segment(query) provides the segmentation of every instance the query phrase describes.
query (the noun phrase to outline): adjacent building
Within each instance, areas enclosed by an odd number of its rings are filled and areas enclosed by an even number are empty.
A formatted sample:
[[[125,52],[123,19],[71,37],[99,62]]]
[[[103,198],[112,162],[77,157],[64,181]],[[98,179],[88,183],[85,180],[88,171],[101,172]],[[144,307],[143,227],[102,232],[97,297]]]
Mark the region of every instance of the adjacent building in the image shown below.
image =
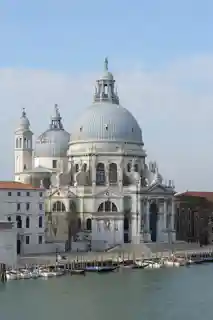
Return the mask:
[[[5,264],[10,267],[12,267],[16,266],[17,262],[17,242],[16,244],[17,238],[17,232],[15,227],[14,229],[13,223],[8,221],[2,220],[0,220],[0,264],[4,263]]]
[[[22,254],[35,253],[39,252],[39,248],[45,241],[45,204],[44,206],[45,190],[42,188],[36,188],[29,184],[25,184],[20,182],[10,181],[0,181],[0,220],[9,222],[13,227],[14,231],[16,235],[15,245],[17,254]]]
[[[74,121],[71,135],[64,128],[61,116],[57,105],[48,127],[36,140],[33,147],[33,133],[30,128],[30,123],[24,109],[18,127],[15,133],[15,181],[33,185],[35,189],[41,186],[45,188],[46,222],[47,230],[46,237],[47,241],[52,242],[65,243],[67,250],[79,248],[103,249],[128,242],[134,243],[147,242],[164,242],[175,241],[176,237],[174,227],[175,207],[173,182],[165,183],[156,162],[151,162],[147,164],[142,131],[135,117],[125,108],[121,105],[114,76],[108,69],[108,60],[105,59],[103,73],[96,83],[92,104],[86,109],[77,121]],[[29,240],[25,227],[24,242]],[[36,229],[37,237],[43,234],[40,229]],[[25,212],[22,222],[22,227],[26,222]]]
[[[176,231],[176,236],[177,240],[182,240],[188,242],[197,242],[202,245],[211,244],[213,243],[213,192],[199,192],[187,191],[187,192],[176,194],[176,217],[175,221]]]

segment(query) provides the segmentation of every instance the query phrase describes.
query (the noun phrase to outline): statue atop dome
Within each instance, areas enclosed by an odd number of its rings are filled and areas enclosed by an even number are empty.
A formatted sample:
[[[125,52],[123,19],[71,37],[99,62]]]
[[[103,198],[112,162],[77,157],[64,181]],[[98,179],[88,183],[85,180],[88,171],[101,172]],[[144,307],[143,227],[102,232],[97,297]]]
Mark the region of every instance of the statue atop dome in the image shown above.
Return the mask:
[[[106,57],[104,61],[104,70],[107,71],[108,71],[108,58]]]

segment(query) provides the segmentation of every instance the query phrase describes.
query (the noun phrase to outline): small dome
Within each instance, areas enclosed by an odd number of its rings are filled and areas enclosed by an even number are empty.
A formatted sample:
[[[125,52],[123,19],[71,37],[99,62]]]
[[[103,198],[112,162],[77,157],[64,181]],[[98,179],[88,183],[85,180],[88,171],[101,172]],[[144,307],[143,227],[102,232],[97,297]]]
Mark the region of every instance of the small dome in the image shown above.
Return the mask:
[[[100,80],[106,80],[113,81],[114,79],[113,74],[110,72],[106,70],[102,75],[100,78]]]
[[[62,119],[59,112],[58,107],[59,106],[55,105],[55,112],[53,116],[51,117],[51,121],[50,128],[40,135],[36,141],[35,146],[35,154],[34,152],[35,157],[66,157],[67,155],[68,146],[70,138],[70,134],[64,130],[62,123]]]
[[[49,129],[39,136],[35,144],[35,157],[66,157],[67,155],[68,146],[70,138],[70,134],[63,129],[59,130],[53,129]]]
[[[136,120],[130,112],[126,109],[119,105],[108,102],[95,103],[85,111],[83,115],[77,122],[72,133],[71,137],[71,141],[98,141],[102,140],[107,141],[111,141],[142,144],[142,133],[139,125]]]
[[[29,130],[30,126],[30,123],[28,117],[27,117],[25,109],[23,108],[21,117],[20,118],[17,130],[15,131],[23,130],[21,131]]]

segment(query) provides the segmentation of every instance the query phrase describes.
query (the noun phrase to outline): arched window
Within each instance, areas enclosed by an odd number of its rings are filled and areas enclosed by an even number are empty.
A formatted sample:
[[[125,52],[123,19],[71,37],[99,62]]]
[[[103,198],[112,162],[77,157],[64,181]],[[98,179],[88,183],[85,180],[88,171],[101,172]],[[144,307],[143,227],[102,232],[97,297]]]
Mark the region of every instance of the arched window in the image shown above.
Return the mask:
[[[128,163],[127,166],[127,172],[130,172],[131,170],[131,163]]]
[[[19,139],[17,137],[16,142],[16,148],[19,148]]]
[[[116,205],[112,202],[108,200],[108,201],[105,202],[100,204],[99,209],[98,207],[98,212],[116,212],[118,211]]]
[[[18,215],[16,216],[17,228],[22,228],[22,220],[20,215]]]
[[[137,172],[138,172],[138,164],[135,164],[134,167],[134,171]]]
[[[86,172],[87,168],[87,164],[85,162],[83,165],[83,171]]]
[[[117,183],[117,164],[115,163],[110,163],[109,168],[109,182],[110,184],[114,184]]]
[[[27,148],[27,138],[25,136],[24,141],[24,148]]]
[[[89,231],[93,230],[92,229],[92,222],[91,218],[88,218],[86,221],[86,229]]]
[[[79,164],[75,164],[75,171],[76,173],[79,172]]]
[[[42,228],[43,226],[43,221],[42,216],[39,216],[39,228]]]
[[[103,163],[98,163],[96,167],[96,184],[99,185],[104,185],[105,183],[105,168]]]
[[[30,218],[28,217],[26,217],[26,228],[30,228]]]
[[[52,210],[56,212],[62,212],[66,211],[66,209],[64,203],[60,201],[58,201],[54,203],[53,206]]]
[[[22,148],[22,138],[19,138],[19,148]]]

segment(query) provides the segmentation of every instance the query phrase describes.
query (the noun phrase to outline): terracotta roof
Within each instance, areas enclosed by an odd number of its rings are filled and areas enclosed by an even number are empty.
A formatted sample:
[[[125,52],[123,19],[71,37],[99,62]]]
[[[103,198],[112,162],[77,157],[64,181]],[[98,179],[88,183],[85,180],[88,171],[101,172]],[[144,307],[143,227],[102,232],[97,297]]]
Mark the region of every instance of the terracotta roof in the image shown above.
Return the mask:
[[[42,188],[38,188],[34,187],[33,186],[29,184],[25,184],[20,182],[12,181],[0,181],[0,189],[4,189],[19,190],[43,190]]]
[[[213,192],[191,191],[187,191],[185,192],[176,194],[175,196],[179,197],[184,196],[195,197],[199,197],[207,199],[209,201],[213,202]]]

